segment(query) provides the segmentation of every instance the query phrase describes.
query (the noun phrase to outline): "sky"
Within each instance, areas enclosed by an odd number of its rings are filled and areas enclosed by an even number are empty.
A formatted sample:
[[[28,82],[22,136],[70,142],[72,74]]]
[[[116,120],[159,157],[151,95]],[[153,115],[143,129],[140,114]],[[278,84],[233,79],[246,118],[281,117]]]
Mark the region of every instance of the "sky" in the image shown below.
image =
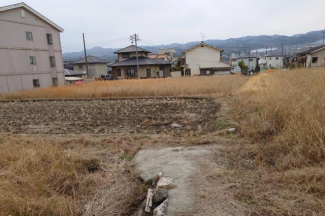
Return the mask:
[[[113,48],[124,47],[131,44],[129,37],[133,34],[138,34],[141,41],[138,45],[155,45],[177,43],[185,43],[193,41],[202,41],[201,32],[206,36],[203,40],[214,39],[224,39],[241,37],[251,35],[271,35],[278,34],[290,36],[315,30],[325,29],[325,0],[319,0],[90,0],[24,0],[24,2],[66,30],[61,35],[62,48],[64,52],[78,51],[82,49],[82,33],[85,33],[87,48],[98,46]],[[0,0],[0,7],[21,2],[16,0]]]

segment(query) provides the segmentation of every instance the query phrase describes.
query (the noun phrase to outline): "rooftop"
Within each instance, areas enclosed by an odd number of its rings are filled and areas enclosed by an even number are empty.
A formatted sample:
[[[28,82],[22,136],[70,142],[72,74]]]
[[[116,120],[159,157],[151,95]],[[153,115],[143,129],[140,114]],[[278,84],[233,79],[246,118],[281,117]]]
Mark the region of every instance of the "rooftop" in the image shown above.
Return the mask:
[[[208,47],[213,49],[218,50],[222,52],[225,51],[221,49],[205,43],[202,41],[202,42],[189,48],[182,52],[185,53],[194,49],[198,47]]]
[[[170,63],[162,59],[152,59],[148,57],[138,57],[138,61],[140,66],[143,65],[170,65]],[[131,58],[127,59],[123,61],[121,61],[111,65],[112,67],[121,66],[136,66],[137,64],[136,56]]]
[[[87,57],[87,63],[90,64],[102,63],[103,64],[105,63],[106,65],[107,62],[97,57],[95,57],[90,55],[88,56]],[[86,63],[85,58],[82,58],[78,60],[74,62],[72,63],[74,64],[84,64]]]
[[[64,69],[64,75],[67,76],[75,76],[82,75],[86,75],[86,72],[82,71],[83,72],[79,71],[75,71],[67,69]]]
[[[0,7],[0,12],[14,9],[19,8],[23,8],[33,14],[38,17],[42,20],[50,25],[59,31],[62,32],[65,30],[59,26],[41,14],[23,2],[21,3],[19,3],[11,5]]]
[[[136,52],[136,48],[138,52],[152,53],[151,52],[138,46],[132,45],[129,46],[114,52],[115,54],[122,53],[129,53]]]
[[[325,48],[325,45],[321,45],[321,46],[314,47],[309,49],[302,52],[299,52],[298,55],[303,55],[312,53],[316,52]]]

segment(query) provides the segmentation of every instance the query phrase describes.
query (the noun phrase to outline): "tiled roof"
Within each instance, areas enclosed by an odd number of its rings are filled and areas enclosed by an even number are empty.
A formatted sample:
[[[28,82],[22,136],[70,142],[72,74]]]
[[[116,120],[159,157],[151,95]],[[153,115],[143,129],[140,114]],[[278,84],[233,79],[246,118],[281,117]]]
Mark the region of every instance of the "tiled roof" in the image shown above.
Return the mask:
[[[299,55],[303,55],[313,53],[319,50],[321,50],[325,48],[325,45],[321,45],[321,46],[314,47],[299,53],[297,54]]]
[[[71,76],[84,75],[87,73],[83,71],[75,71],[67,69],[64,69],[64,75],[67,76]]]
[[[136,52],[136,47],[135,45],[131,45],[127,47],[114,52],[115,54],[122,53],[129,53]],[[137,49],[138,53],[139,52],[151,53],[151,52],[138,46]]]
[[[198,44],[189,48],[182,52],[185,53],[194,49],[198,47],[203,47],[201,46],[206,47],[207,47],[218,50],[222,52],[223,50],[219,48],[213,46],[205,43],[203,42],[202,42]]]
[[[138,57],[138,61],[140,66],[143,65],[170,65],[170,63],[162,59],[153,59],[146,57]],[[111,65],[112,67],[121,66],[136,66],[137,64],[136,57],[132,57],[132,58],[127,59],[116,63]]]
[[[165,54],[148,54],[148,57],[154,59],[158,58],[162,59],[167,58],[167,55]]]
[[[103,63],[103,64],[105,63],[106,65],[107,62],[97,57],[91,56],[87,56],[87,63],[90,64]],[[86,63],[85,58],[82,58],[78,60],[74,62],[72,63],[74,64],[82,64]]]

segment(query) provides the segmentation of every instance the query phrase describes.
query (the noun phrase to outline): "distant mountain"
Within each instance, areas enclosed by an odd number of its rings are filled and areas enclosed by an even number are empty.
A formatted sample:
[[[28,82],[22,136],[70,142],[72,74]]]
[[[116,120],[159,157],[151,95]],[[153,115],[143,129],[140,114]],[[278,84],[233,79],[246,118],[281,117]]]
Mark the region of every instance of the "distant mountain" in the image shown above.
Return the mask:
[[[207,43],[225,50],[223,54],[224,56],[229,57],[233,53],[246,53],[250,50],[266,50],[266,47],[268,47],[268,53],[272,49],[276,52],[282,52],[282,42],[284,45],[284,54],[292,53],[296,52],[313,45],[317,45],[323,42],[323,33],[325,30],[320,31],[315,31],[309,32],[305,34],[299,34],[291,36],[277,35],[245,36],[247,37],[233,38],[222,40],[210,40],[204,41]],[[119,49],[106,48],[98,47],[94,47],[87,50],[87,54],[99,57],[105,60],[112,61],[116,60],[117,56],[114,52]],[[172,48],[176,50],[176,55],[181,55],[182,51],[200,42],[201,41],[197,41],[184,44],[173,43],[168,45],[148,46],[140,46],[152,52],[153,53],[157,53],[159,49],[166,48]],[[84,56],[83,50],[79,52],[74,52],[64,53],[63,56],[64,61],[71,61],[76,60]]]

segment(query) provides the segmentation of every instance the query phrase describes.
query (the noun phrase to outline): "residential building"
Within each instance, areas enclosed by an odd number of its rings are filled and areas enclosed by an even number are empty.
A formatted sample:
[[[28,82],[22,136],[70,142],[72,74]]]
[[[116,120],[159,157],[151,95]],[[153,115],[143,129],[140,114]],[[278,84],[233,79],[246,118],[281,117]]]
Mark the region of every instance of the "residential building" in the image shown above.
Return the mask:
[[[302,52],[298,53],[297,54],[298,58],[303,58],[305,63],[305,67],[307,68],[318,67],[325,67],[325,45],[320,46],[314,47]]]
[[[64,85],[64,73],[60,37],[60,33],[64,31],[62,28],[24,3],[21,3],[12,5],[0,7],[0,93],[11,92],[55,85]]]
[[[148,54],[148,57],[154,59],[162,59],[166,61],[170,61],[170,57],[166,54]]]
[[[260,69],[263,70],[269,69],[272,68],[278,69],[283,68],[283,61],[284,59],[282,55],[271,54],[267,54],[265,55],[260,57],[259,61]]]
[[[112,70],[112,74],[115,79],[123,79],[138,78],[140,73],[140,78],[149,78],[166,77],[170,77],[171,64],[163,59],[155,58],[149,58],[148,55],[151,52],[140,47],[136,47],[134,44],[130,46],[115,52],[118,56],[118,62],[111,64]],[[138,50],[138,62],[136,56],[136,50]],[[137,70],[137,61],[139,66],[139,73]]]
[[[190,71],[190,76],[203,75],[229,74],[231,69],[229,64],[222,61],[222,54],[223,50],[213,46],[207,44],[203,42],[188,49],[183,52],[184,56],[183,65],[186,71]]]
[[[259,58],[255,57],[243,56],[238,56],[240,57],[235,57],[231,58],[231,64],[234,69],[234,72],[241,72],[241,68],[239,66],[239,62],[243,61],[246,66],[248,66],[249,71],[254,70],[255,70],[258,65]]]
[[[100,75],[104,75],[108,74],[107,62],[97,57],[95,57],[90,55],[88,56],[87,57],[88,69],[88,73],[87,78],[96,78],[102,76]],[[73,70],[77,72],[87,72],[86,63],[86,58],[82,58],[74,62],[73,63]]]
[[[176,56],[176,50],[174,49],[159,49],[159,53],[158,51],[159,54],[163,54],[167,55],[167,60],[173,64],[176,64],[178,60],[178,58]]]
[[[82,78],[86,78],[86,72],[84,71],[75,71],[68,69],[64,69],[65,78],[66,77],[75,77]]]

